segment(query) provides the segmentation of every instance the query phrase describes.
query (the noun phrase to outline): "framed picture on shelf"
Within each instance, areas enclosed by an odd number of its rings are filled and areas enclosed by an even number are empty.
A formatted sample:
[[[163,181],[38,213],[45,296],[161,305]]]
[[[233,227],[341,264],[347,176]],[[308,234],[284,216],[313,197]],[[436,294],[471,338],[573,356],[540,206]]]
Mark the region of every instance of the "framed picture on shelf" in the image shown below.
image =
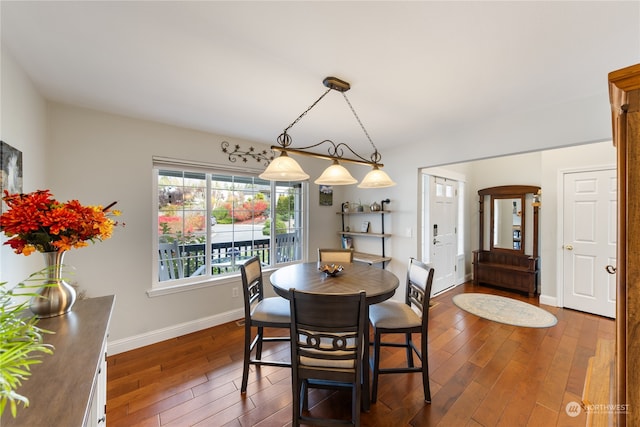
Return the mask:
[[[345,249],[352,249],[353,247],[352,237],[345,236],[343,237],[342,238],[342,248]]]
[[[360,232],[367,233],[369,231],[369,227],[370,223],[369,221],[363,221],[362,224]]]

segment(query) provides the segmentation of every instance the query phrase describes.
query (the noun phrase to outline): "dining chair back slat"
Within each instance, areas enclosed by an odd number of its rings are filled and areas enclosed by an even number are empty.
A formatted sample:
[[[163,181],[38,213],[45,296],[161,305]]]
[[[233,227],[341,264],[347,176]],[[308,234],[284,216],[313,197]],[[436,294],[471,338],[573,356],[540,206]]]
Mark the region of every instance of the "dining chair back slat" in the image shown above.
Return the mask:
[[[353,249],[338,249],[318,248],[318,262],[321,263],[326,264],[335,263],[333,264],[344,263],[349,264],[353,262]]]

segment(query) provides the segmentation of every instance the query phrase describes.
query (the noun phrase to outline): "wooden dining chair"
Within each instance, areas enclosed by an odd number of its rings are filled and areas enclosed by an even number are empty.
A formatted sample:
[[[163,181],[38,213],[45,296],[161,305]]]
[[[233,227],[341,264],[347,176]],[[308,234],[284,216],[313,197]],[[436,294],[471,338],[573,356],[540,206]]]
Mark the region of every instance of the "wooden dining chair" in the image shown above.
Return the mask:
[[[359,426],[362,394],[362,366],[363,344],[365,328],[367,324],[365,291],[349,294],[318,294],[299,291],[291,289],[289,293],[291,317],[291,348],[293,403],[293,425],[298,426],[302,423],[322,426],[339,424]],[[308,388],[340,388],[346,387],[351,389],[351,420],[331,419],[315,417],[308,410]]]
[[[318,263],[353,263],[353,249],[336,249],[318,248]]]
[[[378,376],[385,374],[421,372],[423,384],[425,402],[431,402],[427,349],[429,307],[430,297],[434,273],[433,268],[411,257],[409,263],[406,280],[406,293],[405,302],[401,302],[389,300],[369,306],[369,318],[374,331],[373,374],[371,397],[371,402],[377,402]],[[406,366],[397,368],[380,368],[381,347],[401,347],[406,349]],[[386,334],[405,334],[405,342],[383,342],[382,337]],[[411,334],[420,334],[420,350],[416,347]],[[413,356],[414,352],[421,362],[420,366],[415,366]]]
[[[240,268],[243,286],[245,323],[244,355],[243,374],[241,388],[241,393],[246,393],[250,365],[263,365],[287,367],[292,365],[288,362],[262,359],[263,342],[291,341],[289,336],[268,337],[264,335],[264,327],[289,329],[291,322],[289,304],[287,300],[281,297],[264,297],[263,281],[260,258],[256,256],[246,261]],[[257,328],[256,336],[252,340],[252,327]],[[255,348],[255,359],[251,356]]]

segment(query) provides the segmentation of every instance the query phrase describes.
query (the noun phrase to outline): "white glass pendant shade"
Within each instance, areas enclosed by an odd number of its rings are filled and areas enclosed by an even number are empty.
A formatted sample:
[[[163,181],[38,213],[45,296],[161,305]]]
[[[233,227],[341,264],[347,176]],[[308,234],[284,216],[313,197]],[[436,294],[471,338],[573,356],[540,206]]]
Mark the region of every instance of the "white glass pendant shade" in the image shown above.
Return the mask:
[[[293,159],[288,156],[286,152],[282,152],[280,156],[274,159],[259,177],[262,179],[273,181],[303,181],[308,179],[309,175],[304,172],[299,164]]]
[[[372,170],[368,173],[358,186],[358,188],[381,188],[395,186],[396,184],[385,172],[381,170],[375,165]]]
[[[314,181],[316,184],[325,185],[348,185],[357,183],[357,179],[352,176],[347,169],[339,164],[337,160],[334,160],[332,165],[330,166],[323,172],[319,178]]]

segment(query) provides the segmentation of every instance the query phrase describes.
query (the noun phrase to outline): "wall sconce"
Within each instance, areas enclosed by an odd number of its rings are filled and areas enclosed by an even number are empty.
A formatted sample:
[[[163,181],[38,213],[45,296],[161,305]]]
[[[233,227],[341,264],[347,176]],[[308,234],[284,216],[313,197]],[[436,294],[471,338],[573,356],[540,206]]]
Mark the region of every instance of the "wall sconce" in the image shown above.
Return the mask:
[[[532,206],[534,207],[541,208],[541,193],[542,195],[541,189],[539,189],[536,194],[533,195],[533,199]]]
[[[328,89],[278,136],[277,141],[278,145],[271,146],[272,150],[281,152],[280,156],[274,159],[260,176],[261,179],[284,181],[300,181],[308,179],[309,175],[305,173],[297,162],[287,154],[310,156],[329,160],[333,163],[313,182],[317,184],[328,185],[346,185],[358,183],[356,179],[340,164],[345,162],[372,166],[371,170],[357,187],[362,188],[382,188],[397,185],[382,169],[381,156],[344,92],[350,90],[350,84],[335,77],[327,77],[322,82]],[[331,90],[340,91],[374,150],[369,159],[364,158],[345,143],[335,143],[330,140],[324,140],[316,144],[304,147],[291,148],[292,141],[288,131]],[[328,143],[327,154],[305,151]],[[356,159],[344,157],[345,150],[349,151]]]

